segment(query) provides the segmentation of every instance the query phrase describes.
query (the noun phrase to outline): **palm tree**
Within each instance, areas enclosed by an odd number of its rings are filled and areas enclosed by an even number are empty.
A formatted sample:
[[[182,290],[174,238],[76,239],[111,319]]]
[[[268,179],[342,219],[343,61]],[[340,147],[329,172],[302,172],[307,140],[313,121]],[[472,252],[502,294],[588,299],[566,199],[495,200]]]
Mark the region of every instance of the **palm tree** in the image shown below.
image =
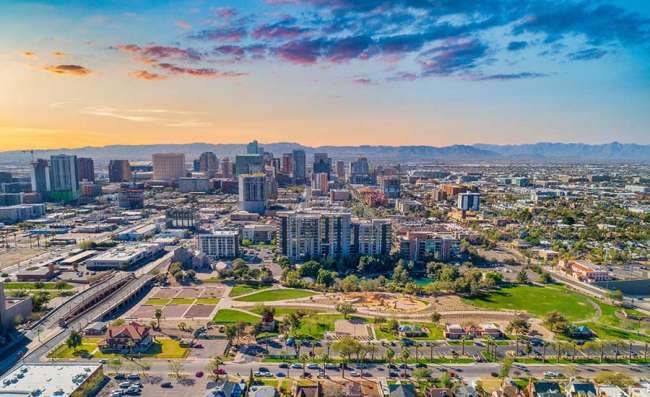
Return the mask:
[[[369,348],[371,355],[371,360],[374,361],[374,357],[376,350],[376,345],[373,343],[372,342],[369,346]]]
[[[420,346],[419,343],[416,342],[414,347],[416,362],[419,361],[419,350]]]
[[[465,356],[465,344],[468,338],[466,335],[463,335],[461,338],[461,356]]]
[[[130,338],[127,342],[128,350],[128,354],[131,355],[132,351],[135,346],[135,341],[131,339]]]
[[[408,364],[408,360],[410,357],[410,353],[408,349],[403,347],[400,352],[402,362],[405,364],[404,368],[404,372],[406,372],[406,364]]]
[[[542,360],[544,364],[546,361],[546,351],[547,343],[544,341],[542,341]]]
[[[213,374],[215,378],[215,381],[218,381],[220,376],[219,371],[221,365],[223,365],[223,361],[221,357],[217,356],[215,356],[207,363],[206,368],[207,372],[209,372]]]
[[[304,374],[306,373],[306,364],[309,359],[309,356],[306,354],[301,354],[299,358],[302,364],[303,375]]]
[[[326,343],[326,351],[327,359],[329,362],[330,357],[330,353],[331,343],[332,342],[328,341]]]
[[[387,348],[385,351],[385,358],[389,365],[391,364],[394,358],[396,353],[395,352],[392,348],[388,347]]]
[[[159,330],[160,330],[160,322],[163,315],[162,310],[159,308],[157,308],[154,313],[154,314],[156,321],[156,329]]]

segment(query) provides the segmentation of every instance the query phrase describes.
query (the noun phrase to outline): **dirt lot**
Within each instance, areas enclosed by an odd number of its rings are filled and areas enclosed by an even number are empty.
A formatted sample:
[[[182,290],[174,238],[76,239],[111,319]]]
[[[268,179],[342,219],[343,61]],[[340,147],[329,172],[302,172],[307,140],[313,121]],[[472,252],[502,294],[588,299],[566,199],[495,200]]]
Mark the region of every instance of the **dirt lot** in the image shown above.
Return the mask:
[[[0,269],[3,269],[7,267],[11,266],[35,256],[45,253],[47,249],[35,247],[31,248],[27,247],[24,248],[22,247],[17,249],[4,250],[0,251]]]

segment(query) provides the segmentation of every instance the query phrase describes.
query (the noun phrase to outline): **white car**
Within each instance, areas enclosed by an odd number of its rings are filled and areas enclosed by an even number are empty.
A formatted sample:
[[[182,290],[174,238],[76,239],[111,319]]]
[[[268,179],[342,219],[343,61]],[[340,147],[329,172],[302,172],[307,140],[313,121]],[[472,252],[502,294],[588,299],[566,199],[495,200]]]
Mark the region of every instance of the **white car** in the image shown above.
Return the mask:
[[[110,397],[122,397],[124,393],[123,392],[122,390],[115,390],[111,392]]]
[[[354,370],[349,372],[350,376],[355,377],[360,377],[361,375],[362,374],[358,371]]]
[[[544,377],[558,377],[561,375],[557,372],[553,371],[547,371],[545,372],[544,373]]]

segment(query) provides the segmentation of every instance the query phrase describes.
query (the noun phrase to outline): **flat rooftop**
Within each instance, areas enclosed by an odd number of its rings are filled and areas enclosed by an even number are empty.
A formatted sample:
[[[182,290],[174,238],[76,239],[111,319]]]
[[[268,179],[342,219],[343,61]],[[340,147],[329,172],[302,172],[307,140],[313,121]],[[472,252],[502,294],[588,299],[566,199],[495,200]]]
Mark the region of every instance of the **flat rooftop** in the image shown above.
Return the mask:
[[[23,365],[0,379],[0,396],[5,397],[22,397],[29,396],[54,397],[65,397],[69,396],[94,373],[101,368],[101,364],[58,364],[35,364]],[[35,393],[36,389],[40,391]]]

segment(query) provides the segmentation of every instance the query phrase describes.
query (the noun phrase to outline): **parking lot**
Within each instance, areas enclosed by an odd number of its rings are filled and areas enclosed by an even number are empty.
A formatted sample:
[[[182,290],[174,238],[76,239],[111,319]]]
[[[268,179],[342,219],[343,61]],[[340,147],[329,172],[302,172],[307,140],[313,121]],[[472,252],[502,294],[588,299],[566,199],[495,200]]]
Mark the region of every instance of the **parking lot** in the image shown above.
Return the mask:
[[[207,378],[199,378],[193,377],[178,381],[171,379],[167,376],[146,376],[138,380],[120,379],[117,380],[112,377],[108,384],[98,393],[97,397],[118,397],[118,393],[122,393],[123,396],[162,397],[177,395],[181,394],[186,395],[203,395],[210,382]],[[128,384],[132,387],[138,383],[139,392],[135,392],[135,388],[131,389],[125,386]]]

